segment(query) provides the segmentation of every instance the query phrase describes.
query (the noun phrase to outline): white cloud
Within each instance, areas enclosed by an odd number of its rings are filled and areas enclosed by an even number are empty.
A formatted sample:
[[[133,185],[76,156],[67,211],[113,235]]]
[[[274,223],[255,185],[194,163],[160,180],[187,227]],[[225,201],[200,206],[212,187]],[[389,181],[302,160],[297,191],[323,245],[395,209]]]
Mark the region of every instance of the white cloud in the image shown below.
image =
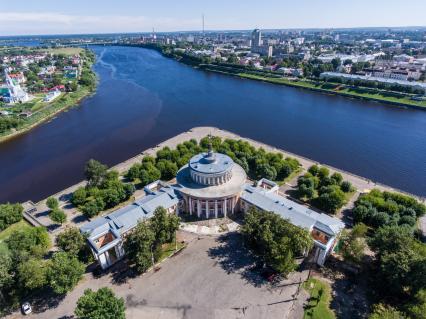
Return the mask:
[[[0,14],[0,35],[39,34],[79,33],[87,33],[124,32],[143,32],[148,31],[154,28],[158,31],[171,31],[195,29],[200,23],[198,19],[192,19],[188,20],[168,18],[167,17],[151,18],[143,16],[121,15],[105,15],[101,16],[83,15],[71,15],[53,12],[39,13],[15,12],[4,12]]]

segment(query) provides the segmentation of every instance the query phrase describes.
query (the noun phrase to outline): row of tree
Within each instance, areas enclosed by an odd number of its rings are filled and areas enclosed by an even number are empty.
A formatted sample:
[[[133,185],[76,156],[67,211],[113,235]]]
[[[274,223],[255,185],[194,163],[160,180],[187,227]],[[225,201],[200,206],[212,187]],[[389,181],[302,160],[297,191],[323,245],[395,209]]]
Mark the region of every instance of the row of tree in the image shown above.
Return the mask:
[[[295,159],[287,157],[285,159],[281,153],[266,152],[263,148],[256,148],[245,141],[230,139],[223,140],[218,137],[205,137],[198,143],[193,139],[177,145],[176,149],[172,150],[167,146],[158,151],[155,158],[149,156],[145,156],[141,163],[134,164],[129,170],[126,175],[128,179],[134,182],[139,182],[143,186],[158,179],[169,180],[175,177],[178,169],[188,163],[191,157],[201,152],[207,151],[211,143],[214,150],[229,156],[244,169],[250,178],[255,179],[266,178],[272,180],[283,180],[300,167],[300,163]]]
[[[344,181],[342,175],[336,172],[330,175],[329,169],[323,166],[314,165],[309,168],[307,173],[300,177],[299,176],[297,187],[297,196],[301,199],[309,202],[314,206],[326,212],[333,214],[346,203],[346,194],[355,191],[354,187],[348,181]]]
[[[355,203],[355,207],[353,210],[354,219],[357,223],[361,222],[374,228],[391,225],[406,225],[412,228],[416,225],[417,218],[423,216],[426,212],[426,206],[410,196],[406,195],[373,189],[373,190],[366,194],[362,194]]]
[[[105,209],[111,208],[128,199],[133,195],[135,188],[133,184],[129,183],[123,183],[119,178],[118,172],[113,170],[108,171],[108,167],[92,159],[87,162],[85,168],[85,175],[87,182],[86,186],[78,188],[73,194],[71,201],[75,206],[79,207],[85,216],[90,217],[96,216],[100,212]]]

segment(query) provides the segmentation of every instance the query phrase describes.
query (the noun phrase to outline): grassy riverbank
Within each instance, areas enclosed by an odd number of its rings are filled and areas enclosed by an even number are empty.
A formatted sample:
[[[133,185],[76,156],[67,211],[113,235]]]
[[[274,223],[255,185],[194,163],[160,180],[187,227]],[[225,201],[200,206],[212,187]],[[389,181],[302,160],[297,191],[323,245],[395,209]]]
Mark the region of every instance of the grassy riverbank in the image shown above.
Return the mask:
[[[256,80],[276,84],[308,89],[324,93],[340,95],[348,97],[370,100],[396,105],[414,107],[426,110],[426,101],[416,101],[411,99],[410,96],[402,94],[395,94],[385,91],[376,90],[376,92],[372,92],[372,90],[366,90],[353,88],[343,85],[323,82],[319,82],[301,79],[293,80],[286,78],[271,77],[240,72],[241,73],[235,73],[217,69],[210,67],[202,68],[203,70],[230,75],[246,79]]]
[[[83,59],[80,76],[74,80],[75,87],[70,91],[62,92],[57,98],[50,102],[44,102],[43,99],[46,93],[35,93],[30,101],[25,103],[18,103],[8,106],[4,106],[0,108],[2,110],[11,113],[1,119],[3,121],[9,121],[15,123],[7,128],[6,124],[0,125],[0,142],[2,142],[27,132],[37,126],[53,118],[59,113],[78,104],[81,100],[90,95],[95,91],[97,83],[96,74],[93,72],[92,67],[95,61],[95,57],[90,51],[84,51],[80,48],[63,48],[58,51],[58,49],[52,49],[48,53],[57,54],[68,56],[79,54]],[[26,117],[21,117],[22,112],[30,115]],[[67,79],[63,78],[63,84],[66,84]]]

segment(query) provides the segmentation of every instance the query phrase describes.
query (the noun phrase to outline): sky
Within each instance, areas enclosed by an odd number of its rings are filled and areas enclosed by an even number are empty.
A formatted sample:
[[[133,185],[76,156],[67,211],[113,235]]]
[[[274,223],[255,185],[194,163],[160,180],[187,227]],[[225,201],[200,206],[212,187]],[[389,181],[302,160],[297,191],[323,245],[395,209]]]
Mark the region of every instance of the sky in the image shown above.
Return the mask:
[[[390,27],[403,26],[426,26],[426,0],[260,0],[154,0],[150,1],[140,0],[0,0],[0,36],[17,35],[100,33],[149,32],[154,28],[159,32],[201,30],[201,15],[205,14],[205,30],[238,30],[258,28],[267,29],[310,28]]]

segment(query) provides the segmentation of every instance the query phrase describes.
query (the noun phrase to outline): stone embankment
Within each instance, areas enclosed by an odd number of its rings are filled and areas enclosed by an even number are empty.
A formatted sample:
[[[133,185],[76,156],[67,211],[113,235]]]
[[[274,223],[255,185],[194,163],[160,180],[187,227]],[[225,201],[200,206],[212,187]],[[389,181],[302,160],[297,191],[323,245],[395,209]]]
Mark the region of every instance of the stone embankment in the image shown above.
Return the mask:
[[[375,182],[368,179],[315,161],[248,138],[242,137],[234,133],[213,127],[197,127],[171,138],[154,147],[144,151],[129,159],[110,168],[116,170],[121,174],[125,172],[135,163],[140,162],[145,155],[155,155],[158,150],[166,146],[173,149],[180,143],[193,139],[199,140],[208,135],[217,136],[222,138],[241,139],[247,141],[255,147],[261,147],[268,151],[275,152],[279,152],[286,156],[294,157],[301,163],[303,170],[298,176],[306,171],[311,166],[315,164],[326,166],[333,172],[340,172],[345,180],[350,181],[357,189],[359,193],[367,192],[373,188],[377,188],[381,190],[395,191],[407,194],[406,192],[384,185]],[[61,208],[64,210],[68,218],[67,224],[61,226],[57,225],[52,225],[47,213],[48,210],[44,200],[37,203],[33,203],[29,201],[24,204],[29,219],[35,219],[38,223],[47,227],[52,233],[56,233],[60,229],[68,225],[82,226],[87,220],[75,207],[70,204],[70,198],[73,192],[79,187],[86,185],[83,181],[53,195],[59,200]],[[424,234],[426,234],[426,217],[419,222]],[[134,194],[136,199],[145,195],[142,191],[138,191]],[[425,202],[425,198],[420,198],[416,195],[408,194],[415,197],[420,201]],[[358,194],[350,201],[352,205]],[[294,184],[294,180],[287,183]],[[298,178],[295,175],[294,179]],[[345,207],[350,209],[352,207]]]

